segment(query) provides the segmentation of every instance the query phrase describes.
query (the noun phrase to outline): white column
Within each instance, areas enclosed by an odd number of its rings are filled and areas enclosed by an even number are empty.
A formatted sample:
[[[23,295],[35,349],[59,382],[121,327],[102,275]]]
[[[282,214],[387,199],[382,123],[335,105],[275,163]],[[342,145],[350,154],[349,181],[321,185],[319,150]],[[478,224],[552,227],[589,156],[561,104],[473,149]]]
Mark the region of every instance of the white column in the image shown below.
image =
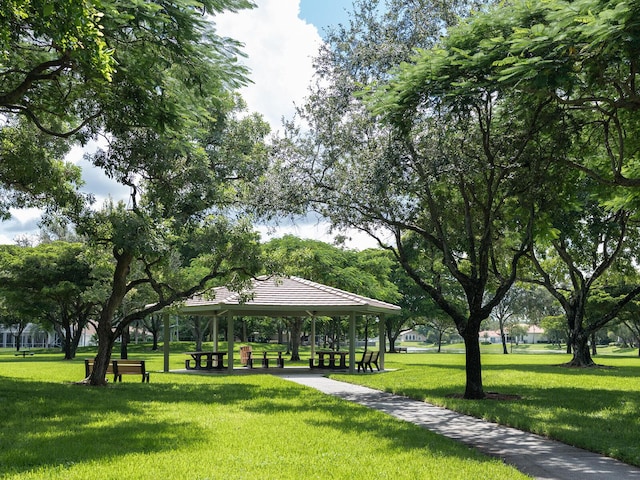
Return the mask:
[[[379,347],[379,362],[380,370],[384,370],[384,359],[386,348],[386,335],[385,318],[384,314],[379,314],[379,342],[378,340]]]
[[[232,313],[228,311],[227,316],[227,331],[228,351],[227,355],[228,359],[228,371],[231,375],[233,372],[233,363],[234,357],[233,359],[234,343],[234,319]]]
[[[314,314],[312,315],[311,330],[311,358],[310,365],[313,365],[315,362],[315,349],[316,327],[316,315]]]
[[[217,352],[219,348],[218,339],[218,316],[214,314],[212,325],[212,333],[213,347],[212,347],[214,352]]]
[[[356,340],[356,315],[353,311],[350,316],[349,341],[349,373],[355,373],[355,366],[356,360],[355,356]]]

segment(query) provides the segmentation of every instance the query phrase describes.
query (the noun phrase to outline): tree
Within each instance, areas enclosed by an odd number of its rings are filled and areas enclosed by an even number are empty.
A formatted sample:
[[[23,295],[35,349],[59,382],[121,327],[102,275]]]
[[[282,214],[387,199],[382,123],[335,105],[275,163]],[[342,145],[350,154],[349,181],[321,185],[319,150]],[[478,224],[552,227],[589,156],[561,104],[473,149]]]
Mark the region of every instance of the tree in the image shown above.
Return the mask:
[[[569,336],[568,326],[564,315],[549,315],[541,319],[541,327],[544,329],[545,333],[552,344],[557,344],[560,349],[562,345],[562,342],[567,340]],[[568,348],[570,349],[570,344],[568,344]]]
[[[496,319],[498,323],[503,349],[503,354],[508,354],[509,352],[507,348],[506,336],[506,332],[509,320],[516,314],[515,309],[516,298],[519,293],[513,288],[511,288],[496,307],[492,313],[492,317]]]
[[[513,286],[491,315],[498,321],[501,336],[504,354],[508,353],[506,342],[506,331],[511,320],[521,319],[520,321],[526,320],[526,323],[538,325],[541,318],[554,313],[557,309],[554,304],[554,300],[544,288],[530,286],[527,288],[521,284]]]
[[[606,196],[592,185],[592,180],[567,173],[564,177],[567,182],[559,182],[562,192],[554,191],[553,205],[559,205],[556,209],[548,208],[547,213],[541,220],[549,225],[539,229],[549,237],[539,240],[528,256],[538,276],[527,280],[544,287],[560,304],[565,314],[569,330],[568,342],[572,348],[573,357],[568,366],[594,366],[589,350],[589,341],[595,333],[614,319],[622,308],[640,293],[640,287],[631,288],[625,295],[598,312],[591,309],[592,317],[587,322],[588,302],[613,267],[623,268],[619,263],[626,262],[629,270],[636,259],[628,237],[634,238],[629,212],[624,210],[611,211],[602,206]],[[555,203],[558,199],[570,208]]]
[[[260,142],[267,129],[266,124],[254,115],[240,120],[234,118],[231,102],[211,111],[211,119],[200,124],[193,124],[192,129],[180,136],[174,131],[168,136],[148,129],[132,130],[112,140],[108,150],[98,152],[96,160],[123,183],[132,187],[131,208],[121,205],[111,205],[101,211],[87,211],[75,221],[79,232],[85,235],[96,249],[106,249],[113,254],[112,278],[100,312],[98,328],[99,348],[95,366],[89,382],[94,385],[104,383],[104,372],[100,373],[107,365],[113,343],[132,322],[158,311],[176,301],[207,289],[213,280],[237,286],[259,268],[257,237],[246,221],[233,222],[224,216],[225,209],[238,208],[238,201],[258,170],[264,156]],[[116,315],[126,296],[144,287],[155,299],[130,310],[116,321]]]
[[[3,247],[1,256],[4,267],[1,277],[2,283],[0,290],[4,298],[5,306],[15,312],[22,312],[21,316],[31,322],[50,326],[58,333],[65,359],[73,359],[84,329],[95,316],[97,304],[94,290],[101,281],[90,257],[85,254],[86,246],[80,243],[54,242],[31,247]]]
[[[155,314],[157,315],[151,315],[145,318],[143,321],[144,328],[151,333],[152,337],[152,350],[157,352],[158,348],[158,339],[163,326],[162,321],[161,315]],[[164,340],[169,342],[169,339]]]
[[[455,325],[450,317],[443,315],[431,317],[425,321],[424,325],[429,328],[435,332],[437,337],[438,353],[440,353],[444,335],[446,335],[455,332]]]
[[[465,78],[456,75],[458,62],[467,55],[465,31],[450,28],[441,48],[428,48],[412,65],[406,64],[383,89],[374,82],[389,80],[389,72],[363,66],[379,56],[362,57],[371,41],[381,53],[388,47],[368,25],[363,28],[365,41],[359,39],[361,25],[356,24],[333,43],[327,53],[317,61],[320,80],[299,112],[300,120],[310,128],[290,128],[290,137],[281,143],[279,152],[283,170],[304,185],[297,190],[310,193],[308,202],[339,227],[360,229],[378,239],[380,244],[390,249],[411,278],[454,320],[467,348],[467,377],[465,398],[484,398],[478,336],[479,326],[514,282],[517,262],[531,243],[531,215],[535,209],[532,201],[546,162],[559,144],[542,138],[540,124],[548,124],[553,113],[546,110],[546,103],[533,100],[524,108],[513,109],[519,100],[495,88],[478,88],[456,101],[446,94]],[[440,272],[445,271],[457,282],[457,290],[444,292]],[[377,92],[367,104],[353,93],[364,89]],[[462,297],[466,302],[461,309],[457,301]],[[415,255],[414,251],[426,251],[429,255]],[[427,259],[429,264],[412,262]]]
[[[248,0],[204,0],[195,4],[187,0],[138,2],[128,1],[79,2],[72,0],[61,0],[54,5],[46,0],[22,1],[10,0],[0,5],[0,74],[3,80],[0,89],[0,110],[3,120],[0,130],[0,187],[4,194],[0,206],[0,214],[6,218],[9,206],[78,205],[84,200],[76,191],[80,176],[78,169],[61,159],[73,143],[85,144],[101,133],[118,133],[131,126],[164,129],[185,129],[184,119],[205,114],[196,98],[200,88],[212,94],[221,86],[238,86],[245,81],[246,70],[237,64],[238,43],[216,35],[209,17],[226,9],[235,10],[253,6]]]

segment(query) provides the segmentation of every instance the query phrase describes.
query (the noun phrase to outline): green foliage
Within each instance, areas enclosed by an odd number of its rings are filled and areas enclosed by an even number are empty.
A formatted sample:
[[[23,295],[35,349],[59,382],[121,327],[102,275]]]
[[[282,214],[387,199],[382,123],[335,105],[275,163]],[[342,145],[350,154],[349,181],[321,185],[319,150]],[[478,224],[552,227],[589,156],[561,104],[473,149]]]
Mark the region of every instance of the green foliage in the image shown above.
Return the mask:
[[[248,0],[206,0],[196,3],[186,0],[179,0],[171,3],[109,0],[100,2],[63,0],[54,3],[40,0],[17,2],[12,0],[0,6],[0,74],[3,80],[0,90],[0,112],[5,120],[0,130],[2,137],[0,188],[16,194],[0,204],[0,214],[5,217],[7,206],[23,206],[30,203],[67,204],[80,175],[60,160],[72,143],[85,143],[99,134],[122,135],[132,127],[178,132],[194,128],[194,119],[215,121],[219,116],[211,114],[213,104],[223,109],[228,100],[228,91],[246,82],[246,69],[238,64],[239,43],[216,35],[210,16],[225,11],[253,7]],[[21,134],[19,145],[9,142],[14,128]],[[56,147],[39,158],[35,152],[46,150],[42,144]],[[45,140],[46,136],[57,137],[62,140]]]
[[[76,207],[82,204],[83,199],[75,190],[81,184],[80,169],[72,164],[61,160],[68,151],[69,145],[63,140],[45,134],[38,130],[31,124],[25,121],[16,120],[6,122],[0,129],[0,205],[0,221],[10,218],[10,208],[40,207],[51,207],[56,205]]]
[[[400,299],[395,284],[390,280],[392,260],[388,254],[382,250],[373,249],[361,251],[348,250],[315,240],[303,240],[290,235],[286,235],[281,238],[271,240],[264,244],[265,251],[270,258],[273,265],[284,273],[290,275],[294,275],[361,295],[393,303]]]
[[[48,330],[54,329],[60,337],[65,357],[69,359],[75,357],[75,350],[83,331],[91,319],[95,319],[98,305],[103,300],[98,294],[103,283],[106,279],[96,267],[87,251],[87,246],[80,243],[54,242],[39,245],[35,247],[22,247],[0,246],[0,264],[4,265],[0,276],[0,296],[3,312],[7,315],[20,318],[26,322],[40,324]]]

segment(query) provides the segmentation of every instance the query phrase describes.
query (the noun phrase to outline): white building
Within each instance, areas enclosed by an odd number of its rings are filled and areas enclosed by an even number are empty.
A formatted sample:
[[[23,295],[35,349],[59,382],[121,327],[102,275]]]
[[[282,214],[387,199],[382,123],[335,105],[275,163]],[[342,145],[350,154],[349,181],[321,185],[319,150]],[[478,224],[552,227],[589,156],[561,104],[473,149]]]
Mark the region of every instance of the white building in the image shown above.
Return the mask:
[[[397,340],[401,342],[424,342],[427,340],[426,336],[412,329],[413,330],[408,330],[400,333]]]

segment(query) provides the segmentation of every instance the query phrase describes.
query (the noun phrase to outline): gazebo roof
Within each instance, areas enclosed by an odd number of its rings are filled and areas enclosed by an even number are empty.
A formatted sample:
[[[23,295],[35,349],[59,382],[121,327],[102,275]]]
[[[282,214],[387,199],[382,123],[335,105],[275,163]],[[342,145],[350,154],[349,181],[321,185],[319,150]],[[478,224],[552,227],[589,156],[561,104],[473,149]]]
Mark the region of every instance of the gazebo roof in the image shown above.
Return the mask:
[[[253,281],[250,289],[241,293],[231,291],[225,287],[218,287],[213,290],[212,298],[196,297],[187,300],[180,309],[181,314],[210,315],[220,315],[228,312],[238,316],[248,315],[259,316],[329,316],[357,314],[388,314],[399,313],[401,307],[389,303],[362,296],[297,277],[260,277]]]

